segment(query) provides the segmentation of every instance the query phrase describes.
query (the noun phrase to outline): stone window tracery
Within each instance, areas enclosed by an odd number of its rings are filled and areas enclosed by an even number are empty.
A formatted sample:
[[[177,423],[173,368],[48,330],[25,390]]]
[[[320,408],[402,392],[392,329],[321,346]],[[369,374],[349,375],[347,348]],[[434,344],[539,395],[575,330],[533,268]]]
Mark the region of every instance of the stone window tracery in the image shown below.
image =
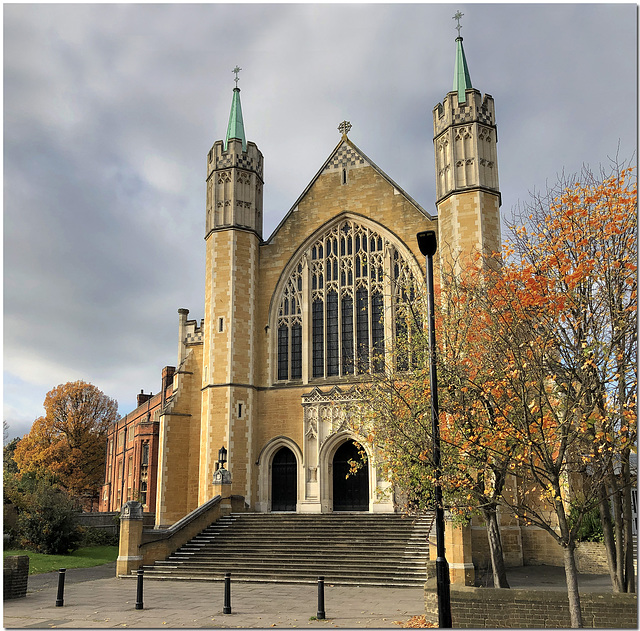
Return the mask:
[[[392,317],[397,303],[410,299],[406,289],[414,284],[410,266],[391,240],[373,227],[350,219],[343,219],[309,244],[284,285],[277,311],[276,357],[276,379],[280,381],[299,380],[303,378],[303,356],[309,357],[308,378],[314,379],[355,375],[382,371],[384,367],[385,347],[385,333],[393,335]]]
[[[302,375],[302,284],[303,264],[299,263],[287,282],[280,305],[278,313],[278,380],[300,379]]]

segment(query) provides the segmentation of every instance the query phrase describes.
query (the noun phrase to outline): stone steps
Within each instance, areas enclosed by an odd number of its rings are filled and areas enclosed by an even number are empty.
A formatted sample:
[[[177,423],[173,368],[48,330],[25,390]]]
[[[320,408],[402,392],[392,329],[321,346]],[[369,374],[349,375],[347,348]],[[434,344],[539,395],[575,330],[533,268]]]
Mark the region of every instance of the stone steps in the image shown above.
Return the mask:
[[[426,565],[429,555],[427,539],[432,526],[433,514],[414,519],[397,514],[339,513],[316,515],[300,515],[293,513],[240,513],[221,518],[164,560],[143,568],[146,578],[161,580],[191,580],[222,581],[226,572],[230,572],[234,581],[314,583],[322,575],[328,584],[409,587],[423,586],[426,577]]]

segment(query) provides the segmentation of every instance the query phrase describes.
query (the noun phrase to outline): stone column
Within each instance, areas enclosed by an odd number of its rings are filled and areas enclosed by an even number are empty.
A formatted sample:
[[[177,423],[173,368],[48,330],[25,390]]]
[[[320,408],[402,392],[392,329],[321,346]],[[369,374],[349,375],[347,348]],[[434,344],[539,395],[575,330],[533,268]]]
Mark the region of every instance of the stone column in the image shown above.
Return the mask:
[[[222,499],[221,500],[220,509],[222,514],[228,514],[232,512],[231,499],[231,476],[229,472],[226,468],[220,467],[214,472],[213,479],[213,497],[220,495]]]
[[[452,521],[450,514],[445,513],[445,544],[446,556],[449,566],[451,584],[473,586],[475,581],[475,571],[472,558],[471,530],[470,525],[463,525]]]
[[[139,549],[142,542],[143,520],[143,507],[139,502],[133,501],[129,501],[123,506],[120,518],[119,554],[116,564],[116,576],[130,574],[132,570],[138,569],[142,564],[142,556]]]

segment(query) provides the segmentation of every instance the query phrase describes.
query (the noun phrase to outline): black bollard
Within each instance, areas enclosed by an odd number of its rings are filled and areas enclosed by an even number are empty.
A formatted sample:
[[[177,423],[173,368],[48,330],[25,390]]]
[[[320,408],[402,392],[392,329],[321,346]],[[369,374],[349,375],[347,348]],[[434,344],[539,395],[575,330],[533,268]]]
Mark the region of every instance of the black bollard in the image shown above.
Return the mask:
[[[224,599],[223,614],[231,614],[231,587],[230,583],[231,579],[231,575],[228,571],[226,574],[225,572],[224,587]]]
[[[64,588],[66,568],[59,569],[58,584],[58,588],[56,601],[55,606],[58,607],[62,607],[64,604]]]
[[[320,620],[325,618],[324,590],[324,577],[320,576],[318,579],[318,608],[316,618]]]
[[[144,569],[137,569],[137,593],[135,607],[136,610],[143,610],[143,581]]]

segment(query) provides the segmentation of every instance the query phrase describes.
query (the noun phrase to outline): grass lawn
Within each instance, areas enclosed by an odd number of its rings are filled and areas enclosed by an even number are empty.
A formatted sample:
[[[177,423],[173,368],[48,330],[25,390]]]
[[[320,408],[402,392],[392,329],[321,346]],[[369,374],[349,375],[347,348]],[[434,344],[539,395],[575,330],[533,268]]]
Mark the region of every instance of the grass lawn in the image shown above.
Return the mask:
[[[29,566],[29,575],[37,574],[59,570],[61,568],[77,568],[92,567],[115,561],[118,555],[118,546],[97,546],[91,547],[81,548],[70,554],[66,555],[48,555],[25,550],[3,550],[3,557],[18,555],[28,555],[30,559]]]

